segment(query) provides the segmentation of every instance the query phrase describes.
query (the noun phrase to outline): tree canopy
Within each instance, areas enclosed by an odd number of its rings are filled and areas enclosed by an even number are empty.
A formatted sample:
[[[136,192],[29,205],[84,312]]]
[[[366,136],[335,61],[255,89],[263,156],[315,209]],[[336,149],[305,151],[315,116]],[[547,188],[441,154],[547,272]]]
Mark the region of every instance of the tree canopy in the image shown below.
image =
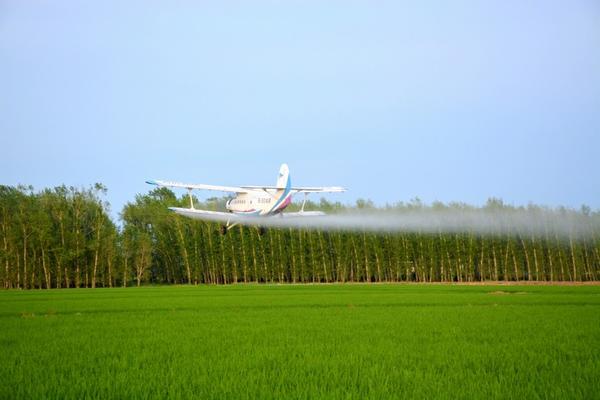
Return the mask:
[[[192,284],[338,282],[372,282],[533,281],[591,281],[600,279],[600,214],[584,205],[580,210],[557,209],[551,212],[573,214],[590,227],[590,235],[562,237],[551,230],[536,234],[515,231],[492,235],[470,231],[458,232],[402,232],[330,231],[284,228],[272,228],[263,236],[257,228],[239,226],[222,236],[217,224],[184,218],[169,211],[168,206],[188,207],[188,196],[178,197],[168,188],[158,188],[135,197],[120,213],[120,227],[110,217],[108,204],[104,199],[107,189],[100,183],[86,188],[61,186],[36,192],[29,186],[0,186],[0,281],[3,288],[38,288],[107,287],[152,284]],[[372,201],[361,199],[351,206],[323,199],[316,202],[307,201],[306,209],[337,213],[351,210],[406,211],[419,209],[442,210],[517,210],[492,197],[483,208],[479,208],[460,203],[426,205],[419,199],[377,207]],[[210,198],[203,202],[193,199],[201,209],[222,209],[227,198]],[[518,208],[521,212],[536,213],[546,209],[533,205]],[[299,210],[299,204],[291,204],[291,210]]]

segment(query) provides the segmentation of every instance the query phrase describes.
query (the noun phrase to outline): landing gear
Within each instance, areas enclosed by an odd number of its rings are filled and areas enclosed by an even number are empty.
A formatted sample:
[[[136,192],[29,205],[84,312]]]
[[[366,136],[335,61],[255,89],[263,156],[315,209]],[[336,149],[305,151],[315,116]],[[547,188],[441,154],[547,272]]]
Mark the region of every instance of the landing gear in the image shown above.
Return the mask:
[[[220,230],[220,234],[222,235],[226,235],[229,229],[230,229],[239,224],[239,222],[235,222],[231,223],[231,222],[229,219],[225,225],[221,225]]]
[[[227,234],[228,230],[227,226],[225,225],[221,225],[220,228],[220,234],[224,236],[225,235]]]

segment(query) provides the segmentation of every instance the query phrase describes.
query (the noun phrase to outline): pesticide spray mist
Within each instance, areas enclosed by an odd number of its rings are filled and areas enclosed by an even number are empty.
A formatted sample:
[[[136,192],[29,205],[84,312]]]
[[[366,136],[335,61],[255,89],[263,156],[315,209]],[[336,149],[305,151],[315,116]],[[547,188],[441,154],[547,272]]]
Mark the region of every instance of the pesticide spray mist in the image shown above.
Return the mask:
[[[318,212],[312,213],[308,212],[301,216],[294,213],[261,218],[253,217],[231,219],[245,225],[281,228],[293,228],[327,230],[385,232],[409,232],[428,233],[467,232],[485,235],[519,235],[581,239],[594,236],[594,231],[600,232],[600,217],[597,213],[591,215],[565,209],[556,210],[536,208],[498,209],[436,209],[424,207],[412,210],[382,210],[345,212],[325,215]]]
[[[400,213],[390,211],[346,213],[311,217],[283,218],[269,218],[265,225],[283,227],[294,227],[311,229],[335,230],[399,232],[422,232],[426,233],[445,232],[471,232],[481,234],[521,234],[542,236],[551,235],[558,235],[564,237],[582,238],[593,234],[593,223],[592,218],[571,212],[560,213],[551,211],[541,211],[531,212],[526,210],[509,212],[505,211],[473,210],[464,211],[450,210],[437,211],[433,210],[418,210]]]

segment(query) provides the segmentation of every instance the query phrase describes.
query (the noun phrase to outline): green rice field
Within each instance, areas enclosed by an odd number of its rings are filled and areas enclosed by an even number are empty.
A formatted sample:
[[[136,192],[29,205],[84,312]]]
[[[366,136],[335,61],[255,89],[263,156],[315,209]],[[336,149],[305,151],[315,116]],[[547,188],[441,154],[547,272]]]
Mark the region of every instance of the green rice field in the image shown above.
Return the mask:
[[[540,286],[534,285],[492,286],[398,284],[282,285],[178,286],[132,288],[0,291],[0,399],[41,398],[80,399],[89,398],[219,398],[383,399],[392,398],[556,398],[600,399],[600,286]]]

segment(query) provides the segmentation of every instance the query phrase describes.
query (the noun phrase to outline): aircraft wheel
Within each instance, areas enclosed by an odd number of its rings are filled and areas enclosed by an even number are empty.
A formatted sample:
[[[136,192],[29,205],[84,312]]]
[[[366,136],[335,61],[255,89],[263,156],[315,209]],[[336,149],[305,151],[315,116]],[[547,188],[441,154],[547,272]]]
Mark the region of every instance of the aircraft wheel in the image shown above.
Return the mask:
[[[227,226],[225,225],[221,225],[220,230],[220,234],[222,235],[226,235],[228,231]]]
[[[258,232],[260,236],[263,236],[267,231],[268,230],[264,227],[260,226],[259,228],[258,226]]]

